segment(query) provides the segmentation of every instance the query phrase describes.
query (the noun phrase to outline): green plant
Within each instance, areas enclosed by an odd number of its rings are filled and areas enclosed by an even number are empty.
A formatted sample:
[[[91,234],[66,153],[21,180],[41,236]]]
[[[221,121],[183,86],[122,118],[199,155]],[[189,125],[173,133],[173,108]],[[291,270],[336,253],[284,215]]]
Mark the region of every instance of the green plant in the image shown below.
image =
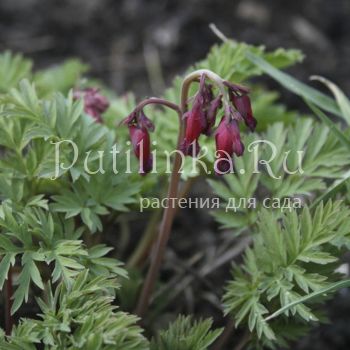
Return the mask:
[[[102,85],[98,92],[93,81],[80,79],[89,67],[75,59],[55,68],[33,73],[30,60],[7,52],[1,55],[0,88],[0,285],[4,302],[5,330],[0,336],[0,349],[101,349],[204,350],[211,346],[222,348],[226,341],[256,348],[286,346],[318,322],[324,322],[323,305],[338,289],[350,285],[336,270],[345,251],[350,248],[349,201],[349,100],[333,83],[318,77],[336,95],[334,100],[279,70],[302,60],[300,51],[279,49],[273,52],[227,39],[224,44],[214,46],[206,58],[189,69],[184,78],[177,77],[162,98],[150,98],[137,103],[133,95],[119,97]],[[212,215],[230,237],[217,252],[200,252],[209,262],[200,269],[177,262],[182,274],[159,275],[174,219],[193,183],[204,178],[208,181],[215,200]],[[163,310],[173,312],[172,300],[193,280],[207,282],[208,275],[231,261],[234,265],[231,278],[215,287],[217,294],[223,294],[221,311],[229,319],[225,332],[220,328],[225,322],[223,318],[203,319],[201,312],[192,316],[180,316],[163,331]],[[305,99],[310,109],[310,116],[289,110],[277,100],[279,95],[253,83],[251,78],[267,73]],[[235,172],[221,177],[207,173],[199,164],[192,170],[192,159],[186,156],[182,174],[179,153],[173,154],[173,158],[160,151],[199,151],[198,144],[208,152],[200,158],[206,167],[216,164],[217,158],[229,161],[235,152],[234,169],[219,167],[217,173]],[[139,211],[141,201],[164,200],[176,197],[175,205],[166,207],[160,224],[161,207],[149,205],[141,215]],[[151,166],[151,138],[157,142],[157,168]],[[141,162],[131,155],[126,126],[120,125],[128,114],[126,121],[135,153]],[[135,221],[146,227],[144,237],[140,238],[133,231]],[[157,240],[148,275],[145,271],[153,240]],[[277,146],[272,161],[256,164],[254,158],[268,160],[273,152],[270,144]],[[241,83],[248,84],[254,117],[251,113],[248,91]],[[243,331],[243,338],[231,331],[235,327]],[[23,314],[24,302],[31,311],[30,315]],[[335,123],[326,113],[333,113],[338,118]],[[129,272],[121,263],[129,259]],[[225,116],[216,122],[213,115]],[[201,231],[188,233],[200,237]],[[136,312],[142,319],[132,315],[137,304]],[[193,117],[197,107],[200,115]],[[220,156],[215,158],[215,146]],[[243,262],[235,259],[243,255]]]
[[[214,342],[221,332],[220,330],[211,331],[212,322],[209,320],[204,320],[194,321],[189,317],[180,316],[171,324],[170,324],[168,329],[160,332],[156,339],[154,339],[151,345],[151,350],[166,350],[170,349],[175,350],[205,350]]]
[[[301,297],[316,291],[320,291],[329,286],[338,278],[333,271],[342,247],[348,243],[350,228],[347,218],[350,210],[339,203],[328,202],[326,206],[320,205],[315,209],[313,215],[306,206],[299,215],[294,211],[288,212],[282,216],[281,221],[277,221],[273,212],[262,210],[257,225],[257,233],[253,243],[253,247],[246,250],[243,265],[233,269],[233,280],[228,284],[224,300],[226,313],[232,313],[238,326],[244,319],[248,324],[249,330],[254,332],[258,339],[268,342],[277,341],[284,345],[283,340],[284,335],[292,336],[297,324],[301,327],[306,326],[309,321],[317,321],[318,317],[302,302]],[[269,324],[269,313],[276,308],[283,308],[282,316],[286,316],[286,320],[279,320],[276,326],[277,331],[273,331],[275,320]],[[323,300],[327,293],[319,294],[319,302]],[[295,316],[292,321],[287,317],[291,315]],[[300,303],[293,303],[300,300]]]
[[[41,310],[41,320],[23,319],[13,332],[6,343],[3,339],[0,343],[0,349],[35,349],[36,345],[42,344],[45,349],[114,349],[126,350],[148,349],[148,342],[142,334],[141,328],[136,325],[137,317],[116,310],[115,306],[111,305],[114,290],[118,285],[117,281],[104,276],[88,279],[89,270],[78,274],[72,284],[68,285],[61,283],[56,289],[55,294],[48,286],[48,301],[38,300]]]

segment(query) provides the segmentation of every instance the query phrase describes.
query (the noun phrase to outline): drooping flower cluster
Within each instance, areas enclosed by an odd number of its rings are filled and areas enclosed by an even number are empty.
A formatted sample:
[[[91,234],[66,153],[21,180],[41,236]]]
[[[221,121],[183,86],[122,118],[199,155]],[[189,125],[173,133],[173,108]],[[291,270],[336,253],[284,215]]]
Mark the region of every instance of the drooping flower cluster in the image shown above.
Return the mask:
[[[215,135],[216,147],[216,153],[215,172],[219,175],[225,174],[233,170],[233,155],[240,156],[244,153],[244,146],[241,140],[239,125],[240,122],[244,122],[251,131],[254,131],[256,126],[256,120],[253,116],[250,99],[248,95],[249,90],[242,86],[231,83],[220,79],[220,92],[215,97],[213,86],[207,82],[207,75],[204,73],[200,75],[198,92],[194,97],[192,103],[192,107],[182,115],[182,121],[185,125],[185,131],[183,139],[179,147],[184,154],[193,157],[197,156],[200,150],[199,137],[203,134],[208,136]],[[123,122],[128,125],[131,140],[136,157],[140,160],[140,173],[145,174],[152,170],[152,157],[150,149],[150,142],[149,131],[154,131],[154,125],[146,116],[141,108],[136,108]],[[214,130],[217,115],[223,106],[223,115],[215,131]],[[155,99],[151,102],[170,106],[168,102],[161,99]],[[176,105],[176,109],[181,117],[180,109]],[[218,83],[214,78],[214,83]]]
[[[136,156],[140,162],[139,173],[144,175],[151,171],[152,167],[153,160],[150,147],[150,139],[149,132],[154,130],[154,125],[150,119],[146,116],[142,110],[139,112],[134,111],[122,122],[127,125],[129,129],[129,133],[134,152]]]
[[[248,128],[254,132],[256,125],[256,120],[253,116],[250,99],[248,95],[249,90],[245,87],[225,81],[223,83],[228,90],[228,94],[230,101],[224,101],[224,114],[215,132],[217,163],[217,169],[215,169],[217,174],[224,174],[228,172],[232,169],[232,159],[233,153],[240,157],[244,151],[244,146],[241,140],[239,126],[239,121],[244,121]],[[187,155],[196,156],[200,149],[198,141],[200,134],[211,135],[212,129],[215,124],[217,114],[223,103],[223,96],[220,94],[214,97],[212,86],[206,83],[206,76],[202,73],[199,89],[195,97],[191,108],[184,116],[186,124],[186,128],[185,137],[182,146],[183,152]]]
[[[107,110],[109,106],[109,102],[107,98],[99,93],[99,89],[95,88],[88,88],[81,90],[75,90],[73,96],[76,100],[82,98],[84,101],[84,112],[93,117],[97,122],[102,123],[102,114]]]
[[[185,119],[186,127],[185,136],[181,147],[184,154],[192,156],[197,156],[200,149],[198,139],[201,134],[210,135],[216,119],[216,115],[222,104],[222,95],[218,95],[215,99],[213,93],[212,86],[206,83],[204,73],[201,77],[199,85],[199,90],[194,99],[192,107],[189,111],[184,114],[183,118]]]

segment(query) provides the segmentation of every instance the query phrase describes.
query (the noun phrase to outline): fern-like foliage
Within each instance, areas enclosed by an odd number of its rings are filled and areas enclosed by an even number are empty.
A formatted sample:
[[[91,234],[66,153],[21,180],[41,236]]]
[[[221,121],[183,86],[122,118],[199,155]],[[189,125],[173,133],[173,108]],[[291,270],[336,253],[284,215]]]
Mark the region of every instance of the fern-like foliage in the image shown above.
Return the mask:
[[[0,349],[19,350],[53,349],[122,350],[207,350],[222,331],[211,329],[213,321],[181,316],[153,338],[151,345],[143,336],[136,317],[117,310],[112,304],[117,293],[122,304],[132,308],[141,279],[134,278],[124,284],[124,290],[119,290],[120,279],[125,280],[126,272],[119,261],[108,257],[111,249],[103,244],[93,244],[93,240],[84,241],[89,234],[105,230],[118,214],[132,208],[139,195],[162,193],[158,175],[166,172],[163,150],[172,151],[176,143],[178,128],[177,114],[169,110],[147,107],[146,114],[157,121],[153,138],[158,142],[157,174],[144,177],[125,173],[124,154],[127,128],[115,125],[135,107],[135,97],[130,95],[117,98],[109,91],[111,107],[103,117],[104,123],[97,123],[85,113],[82,100],[74,100],[71,89],[81,85],[80,79],[88,67],[77,60],[70,60],[59,66],[33,73],[30,60],[7,52],[0,55],[0,290],[4,285],[10,271],[14,277],[13,313],[36,292],[45,296],[44,300],[36,298],[42,313],[35,319],[22,319],[9,337],[0,330]],[[270,159],[271,150],[265,143],[254,153],[247,150],[243,157],[236,159],[237,174],[208,180],[224,207],[233,199],[257,198],[257,208],[238,207],[233,211],[218,210],[213,214],[222,225],[238,234],[250,232],[253,238],[253,245],[245,251],[243,263],[235,267],[224,296],[225,312],[230,314],[238,326],[245,325],[251,333],[251,342],[254,348],[285,346],[287,340],[300,336],[310,324],[323,318],[317,307],[325,298],[323,293],[335,290],[339,285],[339,276],[334,272],[343,247],[350,247],[349,208],[339,202],[322,204],[329,192],[322,193],[332,181],[332,189],[341,180],[341,189],[350,203],[347,167],[349,163],[348,130],[339,139],[339,130],[322,115],[318,123],[277,103],[277,95],[253,86],[252,98],[254,111],[259,123],[255,134],[242,133],[245,145],[263,138],[276,145],[276,153],[269,165],[277,180],[263,166],[255,173],[254,156]],[[190,69],[211,69],[227,80],[243,83],[267,70],[249,57],[260,59],[274,69],[286,67],[302,60],[300,51],[279,49],[273,52],[266,52],[264,47],[231,42],[213,47],[206,58]],[[317,208],[283,213],[279,210],[264,210],[260,201],[267,197],[301,197],[306,200],[321,193]],[[340,90],[331,86],[345,120],[349,122],[349,102]],[[179,103],[181,79],[176,77],[171,88],[164,92],[164,98]],[[209,150],[202,160],[209,165],[214,163],[214,138],[203,138],[199,142]],[[292,172],[298,165],[298,151],[304,151],[301,165],[303,173],[290,174],[282,170],[285,164]],[[118,146],[118,173],[114,173],[114,164],[110,151],[115,142]],[[199,169],[190,175],[192,159],[187,158],[184,177],[200,175]],[[63,143],[57,160],[54,143]],[[72,164],[68,169],[56,169],[57,162],[66,166]],[[100,153],[103,157],[102,174],[94,173],[101,166]],[[79,151],[77,155],[70,142],[74,142]],[[328,107],[317,98],[311,101]],[[286,165],[282,160],[289,151]]]
[[[252,248],[246,249],[243,266],[234,266],[233,273],[233,278],[228,284],[224,298],[225,312],[230,313],[235,320],[237,326],[244,322],[256,337],[257,343],[271,345],[271,341],[283,342],[283,334],[288,334],[288,328],[305,325],[312,321],[318,321],[317,313],[310,306],[300,302],[285,310],[277,322],[273,321],[269,323],[265,319],[269,314],[294,302],[298,301],[301,297],[330,285],[336,277],[334,270],[338,263],[342,244],[350,239],[350,224],[348,218],[350,210],[339,202],[328,202],[325,206],[321,203],[312,213],[306,206],[299,215],[296,211],[284,213],[280,221],[273,211],[262,210],[259,216],[258,229]],[[322,296],[316,301],[321,301]],[[279,328],[275,329],[275,323]],[[302,330],[298,327],[297,331]]]
[[[245,145],[254,145],[248,148],[243,156],[235,159],[236,174],[228,175],[222,179],[213,179],[207,180],[215,193],[221,198],[222,210],[213,211],[213,215],[224,228],[238,229],[256,223],[256,209],[261,208],[265,198],[291,198],[302,195],[309,196],[326,188],[326,179],[338,180],[346,171],[346,167],[350,161],[348,151],[330,130],[328,127],[309,118],[301,118],[289,126],[285,126],[281,123],[275,123],[268,127],[265,133],[252,135],[244,138]],[[240,199],[256,198],[256,207],[250,209],[246,206],[237,207]],[[227,206],[233,197],[236,201],[237,208],[226,210]],[[262,165],[256,170],[257,166],[262,159],[267,161],[273,157],[268,166]],[[295,172],[299,167],[301,171],[291,174],[283,170],[285,165],[290,172]],[[273,146],[267,145],[266,142],[270,142]],[[263,187],[265,191],[257,191]],[[243,168],[244,172],[240,173]]]
[[[251,52],[264,59],[276,68],[284,68],[303,60],[303,54],[298,50],[286,50],[282,48],[267,53],[264,46],[254,46],[243,43],[231,41],[223,44],[213,46],[206,59],[201,61],[194,66],[197,69],[202,69],[204,68],[217,71],[215,72],[225,79],[240,82],[244,81],[253,76],[260,75],[262,74],[262,70],[246,58],[246,53]]]
[[[284,125],[288,125],[293,124],[299,119],[304,117],[299,111],[291,110],[286,107],[280,100],[279,92],[273,91],[269,91],[263,88],[256,86],[255,85],[251,93],[252,105],[252,109],[254,113],[255,118],[259,121],[256,127],[256,131],[259,132],[266,131],[267,128],[273,124],[279,122],[283,122]]]
[[[210,319],[195,321],[189,316],[180,316],[172,323],[171,323],[167,329],[159,332],[158,336],[151,342],[151,350],[207,350],[209,347],[221,333],[223,329],[211,330],[212,322]]]
[[[68,220],[41,208],[30,203],[21,211],[16,211],[7,201],[0,206],[0,226],[1,230],[0,241],[0,255],[2,259],[0,263],[0,288],[2,288],[10,267],[15,265],[16,258],[21,261],[21,271],[18,278],[18,286],[14,294],[14,302],[12,308],[12,312],[16,311],[24,301],[28,300],[31,283],[35,284],[39,289],[44,289],[44,284],[42,276],[45,272],[45,265],[41,267],[41,273],[38,266],[44,262],[52,275],[51,280],[54,283],[62,279],[68,285],[72,283],[77,274],[91,264],[92,271],[126,277],[126,272],[120,268],[120,264],[117,260],[104,257],[111,250],[103,246],[96,246],[92,249],[88,250],[84,247],[81,237],[83,231],[82,227],[76,230],[72,219]],[[40,203],[45,206],[45,201]]]
[[[127,211],[126,205],[136,202],[136,195],[140,189],[140,180],[138,176],[126,176],[122,174],[126,165],[122,154],[118,159],[118,177],[114,172],[111,149],[115,142],[114,134],[104,126],[94,122],[92,118],[83,113],[82,101],[73,101],[71,92],[66,99],[62,94],[56,94],[47,100],[40,99],[35,88],[27,81],[22,81],[18,90],[14,89],[2,99],[4,106],[0,120],[2,138],[0,142],[5,148],[4,156],[0,163],[5,178],[13,182],[12,175],[14,171],[21,178],[25,193],[43,190],[51,194],[51,198],[57,203],[51,207],[57,211],[66,213],[67,218],[80,215],[83,221],[91,231],[102,230],[102,224],[99,217],[108,213],[108,208],[118,211]],[[103,154],[103,176],[94,173],[99,168],[100,160],[100,154]],[[68,169],[57,170],[58,162]],[[63,142],[58,151],[54,143]],[[86,172],[86,168],[90,169],[91,175]],[[131,186],[124,186],[126,180]],[[37,183],[35,187],[31,186],[33,182]],[[58,178],[51,182],[52,178]]]
[[[66,219],[80,214],[83,221],[89,229],[93,232],[97,230],[102,231],[102,223],[100,217],[109,213],[108,208],[121,212],[128,211],[127,205],[136,202],[136,195],[140,190],[140,182],[136,180],[133,186],[128,187],[124,186],[127,180],[126,174],[121,174],[117,176],[110,171],[101,176],[91,176],[89,180],[81,178],[70,185],[70,189],[63,189],[60,194],[52,197],[55,202],[52,206],[53,210],[65,213]]]
[[[37,72],[34,76],[33,80],[38,89],[40,96],[43,97],[48,96],[53,93],[60,92],[64,94],[68,94],[69,90],[76,86],[77,83],[84,73],[88,71],[88,66],[77,59],[69,59],[62,64]]]
[[[0,290],[4,284],[11,266],[19,267],[18,285],[15,292],[12,312],[16,311],[28,299],[32,284],[44,290],[43,276],[48,270],[53,283],[63,280],[66,284],[70,284],[80,271],[88,267],[92,273],[104,273],[108,275],[125,275],[125,271],[119,267],[120,263],[105,256],[111,250],[103,245],[98,245],[89,249],[85,247],[81,236],[84,231],[102,230],[101,217],[111,210],[119,212],[128,210],[127,206],[134,202],[140,188],[140,181],[138,177],[115,176],[112,171],[110,151],[109,147],[115,142],[114,134],[105,127],[94,122],[92,118],[84,113],[82,101],[74,101],[70,92],[67,97],[57,93],[45,99],[40,98],[34,86],[24,79],[17,89],[13,89],[7,94],[1,96],[2,107],[0,114],[0,143],[3,147],[0,163],[0,195],[2,202],[0,209]],[[55,146],[49,141],[56,142],[68,139],[75,142],[79,151],[76,163],[71,169],[56,174],[55,165],[56,161]],[[84,169],[85,150],[93,153],[88,162],[89,169],[94,169],[99,162],[96,156],[97,152],[107,150],[106,165],[107,173],[101,176],[93,175],[89,178]],[[62,147],[60,154],[60,161],[69,164],[75,156],[72,147]],[[74,217],[80,217],[83,223],[79,228],[74,221]],[[135,185],[125,186],[126,182]],[[52,181],[54,175],[59,177]]]
[[[53,93],[60,92],[66,94],[71,89],[75,87],[84,73],[88,71],[88,66],[77,59],[71,59],[66,61],[62,64],[47,68],[34,73],[32,71],[33,64],[31,60],[22,56],[21,54],[15,54],[8,51],[6,51],[0,54],[0,93],[6,93],[10,91],[10,89],[16,87],[21,80],[31,78],[37,86],[41,97],[48,96]]]
[[[25,78],[29,78],[31,75],[32,62],[28,59],[19,54],[12,54],[9,50],[0,55],[0,93],[4,93],[8,92],[11,88],[16,86],[19,82],[21,80]]]
[[[49,289],[47,302],[39,301],[42,313],[41,320],[24,319],[13,331],[11,336],[0,339],[0,349],[11,349],[16,350],[44,348],[46,350],[60,350],[73,349],[96,350],[149,350],[149,344],[142,334],[142,329],[137,325],[138,317],[123,312],[117,311],[115,306],[111,305],[113,298],[113,292],[118,285],[116,281],[105,276],[101,276],[91,279],[86,271],[80,273],[72,284],[68,286],[63,283],[58,286],[54,294]]]
[[[269,176],[264,176],[263,183],[271,192],[274,195],[278,197],[286,197],[301,194],[307,195],[314,191],[325,189],[325,179],[335,179],[341,176],[345,170],[345,166],[350,162],[348,150],[342,145],[329,128],[322,124],[316,123],[311,120],[306,118],[297,120],[295,126],[285,129],[281,123],[275,124],[268,129],[265,138],[277,146],[277,153],[271,164],[274,174],[282,175],[280,179],[274,179]],[[290,152],[287,158],[287,169],[294,172],[298,165],[298,151],[302,153],[301,166],[303,173],[297,172],[294,176],[283,172],[283,155],[288,151]],[[264,154],[264,159],[268,159],[268,155]]]

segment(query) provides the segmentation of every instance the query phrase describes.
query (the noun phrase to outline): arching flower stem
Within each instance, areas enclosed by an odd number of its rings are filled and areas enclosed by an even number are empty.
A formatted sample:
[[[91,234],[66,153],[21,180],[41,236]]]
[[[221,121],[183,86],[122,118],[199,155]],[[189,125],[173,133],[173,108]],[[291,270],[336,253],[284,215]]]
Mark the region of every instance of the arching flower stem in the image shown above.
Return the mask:
[[[164,211],[163,216],[158,235],[155,245],[152,251],[151,263],[146,277],[136,309],[136,314],[141,317],[144,315],[148,308],[150,300],[159,272],[169,238],[174,217],[176,211],[176,207],[169,205]],[[143,101],[134,109],[136,113],[140,112],[144,107],[150,104],[154,104],[163,105],[176,111],[179,117],[179,130],[177,144],[177,150],[181,151],[181,144],[184,136],[185,128],[185,124],[183,116],[187,111],[190,86],[193,82],[197,81],[203,74],[217,86],[224,99],[224,104],[229,104],[229,97],[222,79],[216,74],[209,70],[201,69],[191,73],[184,78],[181,89],[181,100],[180,107],[177,105],[163,99],[157,98],[150,98]],[[178,151],[176,152],[168,190],[167,198],[177,198],[178,194],[178,187],[181,175],[180,170],[182,163],[182,158]]]
[[[151,263],[142,289],[136,309],[136,314],[142,317],[147,310],[149,302],[159,271],[169,237],[171,228],[175,213],[175,208],[169,205],[164,211],[157,239],[154,247],[152,251]],[[177,148],[179,151],[183,137],[185,125],[182,116],[182,111],[179,106],[168,101],[156,98],[150,98],[141,102],[135,109],[136,112],[141,111],[146,105],[153,104],[163,105],[177,112],[179,119],[179,131],[177,143]],[[171,176],[167,196],[169,198],[177,198],[178,188],[181,174],[180,171],[182,161],[181,155],[177,152],[176,152]]]

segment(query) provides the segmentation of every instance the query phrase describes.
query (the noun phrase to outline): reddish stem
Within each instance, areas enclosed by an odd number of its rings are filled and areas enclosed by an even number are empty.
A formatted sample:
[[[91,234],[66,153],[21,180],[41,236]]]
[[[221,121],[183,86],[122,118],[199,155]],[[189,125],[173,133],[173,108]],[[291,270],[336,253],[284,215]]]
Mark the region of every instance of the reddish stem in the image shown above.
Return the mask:
[[[229,319],[222,334],[221,335],[215,343],[213,349],[214,350],[219,350],[223,349],[225,345],[226,345],[232,335],[235,325],[234,321],[231,319]]]
[[[150,297],[154,287],[165,251],[166,246],[169,238],[176,207],[169,205],[164,211],[157,240],[153,249],[151,264],[146,277],[136,310],[136,314],[142,317],[148,308]],[[184,130],[184,123],[182,117],[183,113],[178,106],[170,102],[163,100],[164,99],[151,98],[140,103],[136,108],[137,112],[145,106],[152,103],[164,105],[174,110],[178,113],[180,128],[177,143],[177,150],[180,150],[180,146],[183,138]],[[180,170],[182,163],[182,158],[178,151],[176,153],[168,191],[167,198],[176,198],[177,196],[179,180],[181,175]]]
[[[176,211],[176,207],[169,205],[164,211],[159,233],[153,251],[151,262],[135,312],[138,316],[142,317],[148,309],[151,295],[154,288],[169,237],[172,224]],[[140,111],[147,105],[152,103],[157,104],[161,104],[174,110],[178,113],[180,126],[177,143],[177,150],[180,151],[180,147],[184,136],[185,128],[185,124],[182,117],[187,110],[187,104],[190,86],[192,82],[197,81],[200,76],[204,73],[217,86],[223,95],[224,101],[228,102],[228,98],[223,81],[218,75],[208,70],[202,69],[191,73],[183,80],[181,91],[181,108],[171,102],[157,98],[150,98],[140,103],[135,110],[136,112]],[[180,152],[176,152],[171,176],[169,186],[167,198],[177,198],[179,180],[181,175],[179,171],[182,164],[182,159]]]
[[[180,127],[182,123],[182,114],[180,109],[179,106],[171,102],[161,98],[150,97],[152,98],[148,98],[140,102],[136,107],[134,111],[137,113],[141,111],[142,109],[148,105],[153,104],[162,105],[171,109],[177,112],[179,116],[180,123]]]

